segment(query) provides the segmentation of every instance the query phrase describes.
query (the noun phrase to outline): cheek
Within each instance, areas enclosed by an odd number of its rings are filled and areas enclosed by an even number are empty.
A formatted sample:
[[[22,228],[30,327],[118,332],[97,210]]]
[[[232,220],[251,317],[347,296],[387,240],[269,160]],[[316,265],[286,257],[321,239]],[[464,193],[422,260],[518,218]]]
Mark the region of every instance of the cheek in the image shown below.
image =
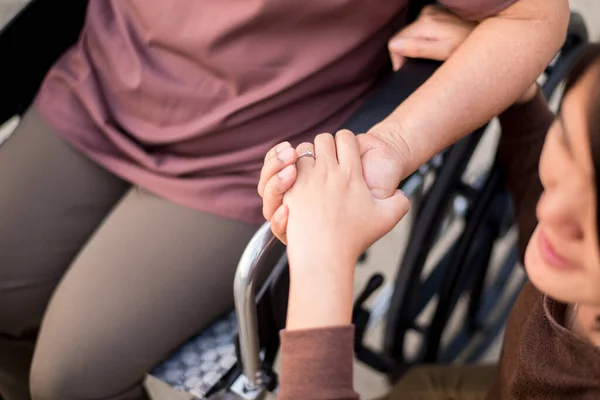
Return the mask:
[[[540,158],[539,167],[539,173],[541,182],[544,188],[547,189],[553,186],[559,180],[561,173],[568,164],[568,159],[567,161],[560,147],[555,138],[556,134],[554,132],[556,128],[552,128],[547,135]]]
[[[584,188],[578,178],[579,173],[570,159],[562,150],[552,137],[548,137],[541,156],[539,170],[540,178],[544,191],[539,200],[536,208],[537,216],[540,222],[551,225],[555,228],[565,228],[570,227],[569,231],[576,230],[580,232],[582,227],[579,221],[584,221],[583,214],[587,207],[587,196],[582,196]]]
[[[594,199],[594,204],[590,204],[591,201],[588,202],[586,215],[584,216],[585,222],[583,223],[584,227],[585,244],[587,259],[589,260],[590,270],[596,270],[600,278],[600,245],[596,213],[595,197]],[[599,288],[600,293],[600,285]]]

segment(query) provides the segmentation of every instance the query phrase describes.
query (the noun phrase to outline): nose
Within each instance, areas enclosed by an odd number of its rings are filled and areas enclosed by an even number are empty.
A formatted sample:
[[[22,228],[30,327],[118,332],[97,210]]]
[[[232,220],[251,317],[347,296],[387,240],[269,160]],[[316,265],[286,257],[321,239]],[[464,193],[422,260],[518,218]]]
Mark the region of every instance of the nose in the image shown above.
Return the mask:
[[[565,222],[555,227],[556,232],[563,237],[570,239],[581,239],[583,236],[583,231],[575,224],[571,222]]]
[[[577,212],[572,207],[578,207],[576,199],[567,191],[562,190],[552,187],[548,187],[542,195],[538,203],[536,211],[538,221],[555,234],[567,239],[581,239],[583,236],[583,231],[576,217]]]

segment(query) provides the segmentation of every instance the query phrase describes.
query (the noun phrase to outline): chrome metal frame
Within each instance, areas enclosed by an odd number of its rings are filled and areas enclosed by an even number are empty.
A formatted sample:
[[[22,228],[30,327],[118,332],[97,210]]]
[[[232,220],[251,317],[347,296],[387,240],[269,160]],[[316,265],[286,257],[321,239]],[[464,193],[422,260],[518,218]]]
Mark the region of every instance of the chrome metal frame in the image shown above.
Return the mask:
[[[261,389],[263,384],[261,369],[260,346],[258,331],[256,296],[256,279],[266,266],[265,261],[275,245],[279,242],[273,234],[268,222],[261,226],[252,238],[243,253],[236,272],[234,282],[234,297],[238,328],[240,354],[243,371],[244,387],[249,392],[255,392]]]

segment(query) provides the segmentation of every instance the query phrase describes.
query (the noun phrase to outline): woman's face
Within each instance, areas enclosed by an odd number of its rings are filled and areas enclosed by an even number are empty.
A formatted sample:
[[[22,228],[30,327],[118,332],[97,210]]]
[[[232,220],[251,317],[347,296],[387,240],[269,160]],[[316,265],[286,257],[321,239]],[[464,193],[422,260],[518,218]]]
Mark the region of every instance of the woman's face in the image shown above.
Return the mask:
[[[597,66],[590,69],[569,92],[565,97],[560,112],[549,131],[543,149],[539,166],[540,176],[544,191],[537,205],[538,225],[528,245],[525,257],[525,266],[530,279],[538,289],[561,302],[570,303],[580,302],[591,305],[600,306],[600,255],[598,235],[595,178],[589,142],[588,113],[591,94],[599,68]]]

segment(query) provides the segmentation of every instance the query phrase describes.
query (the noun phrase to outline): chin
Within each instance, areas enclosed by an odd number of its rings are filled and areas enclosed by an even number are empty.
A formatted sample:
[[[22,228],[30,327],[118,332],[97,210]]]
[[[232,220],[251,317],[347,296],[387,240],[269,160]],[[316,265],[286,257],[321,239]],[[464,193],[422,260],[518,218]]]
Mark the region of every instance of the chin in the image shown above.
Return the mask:
[[[528,244],[525,254],[525,267],[528,277],[531,282],[538,290],[556,300],[563,303],[573,303],[581,300],[579,295],[580,291],[577,288],[577,278],[570,273],[566,273],[547,263],[541,253],[537,242],[538,238],[538,229],[537,227]]]

